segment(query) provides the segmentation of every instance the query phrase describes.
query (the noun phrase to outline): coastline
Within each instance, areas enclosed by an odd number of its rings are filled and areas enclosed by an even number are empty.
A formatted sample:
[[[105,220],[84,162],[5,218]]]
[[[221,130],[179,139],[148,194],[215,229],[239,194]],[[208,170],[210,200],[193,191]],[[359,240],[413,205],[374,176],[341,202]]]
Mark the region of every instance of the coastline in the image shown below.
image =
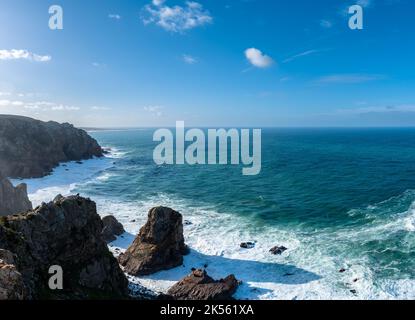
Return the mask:
[[[376,238],[379,232],[392,232],[404,229],[411,233],[414,223],[408,220],[415,214],[409,210],[396,217],[392,216],[389,222],[381,221],[368,227],[364,224],[361,229],[341,229],[324,232],[318,231],[306,233],[298,226],[288,228],[283,225],[274,226],[256,222],[251,217],[219,210],[213,203],[204,203],[202,199],[185,199],[157,190],[148,194],[141,194],[137,197],[124,197],[112,192],[111,186],[121,187],[126,176],[124,170],[129,170],[131,150],[124,145],[118,149],[112,144],[108,146],[111,152],[102,158],[60,164],[50,175],[35,179],[13,180],[14,184],[24,182],[28,184],[29,196],[35,206],[51,200],[58,194],[66,195],[79,193],[96,201],[99,216],[113,215],[121,222],[127,232],[108,246],[115,256],[127,249],[146,221],[148,209],[160,205],[173,208],[181,213],[185,221],[184,230],[185,242],[191,249],[190,255],[184,257],[184,265],[170,270],[143,277],[128,277],[131,283],[135,283],[156,292],[166,293],[167,289],[188,274],[192,268],[205,268],[213,278],[220,279],[232,273],[242,282],[234,296],[236,299],[271,300],[313,300],[410,299],[415,297],[415,281],[408,279],[397,280],[389,279],[382,283],[377,283],[371,265],[363,259],[349,254],[347,247],[341,245],[353,238]],[[415,197],[409,190],[407,194],[383,202],[397,202],[399,208]],[[288,248],[282,255],[271,255],[269,249],[276,245]],[[240,247],[241,242],[255,242],[254,248],[246,249]],[[365,210],[380,207],[385,203],[379,203]],[[356,215],[356,210],[350,210],[350,216]],[[126,193],[130,194],[135,191],[129,189]],[[338,272],[344,268],[346,272]]]
[[[140,277],[127,276],[131,283],[135,283],[156,292],[164,293],[175,283],[188,274],[191,268],[205,268],[213,278],[222,278],[232,272],[242,283],[234,297],[241,300],[250,299],[260,300],[327,299],[362,299],[366,298],[379,299],[392,296],[373,296],[371,277],[358,266],[350,266],[351,274],[345,276],[338,273],[340,262],[326,256],[317,249],[312,256],[305,246],[304,239],[298,238],[294,232],[261,226],[253,229],[249,219],[215,211],[209,206],[194,206],[183,200],[173,198],[165,194],[158,194],[139,201],[128,202],[108,200],[103,196],[90,196],[97,203],[98,214],[102,217],[111,213],[122,223],[127,232],[108,245],[115,257],[127,249],[146,220],[147,210],[156,205],[162,205],[174,208],[183,214],[185,221],[190,222],[184,226],[185,241],[190,247],[191,251],[189,255],[184,257],[184,265],[171,270],[159,272],[150,276]],[[103,158],[88,160],[79,163],[73,162],[62,164],[54,170],[51,175],[38,179],[28,179],[22,181],[28,183],[29,197],[35,206],[44,201],[49,201],[58,193],[65,195],[78,192],[79,187],[87,185],[92,181],[105,184],[111,175],[110,169],[116,168],[116,162],[123,154],[110,154]],[[270,255],[269,250],[272,244],[283,245],[289,249],[280,256]],[[345,277],[344,283],[352,282],[355,277],[363,280],[349,287],[333,286]],[[239,248],[240,241],[253,241],[257,243],[253,249]],[[81,192],[82,197],[91,195]],[[14,179],[13,183],[22,182]],[[358,295],[350,291],[354,289]]]

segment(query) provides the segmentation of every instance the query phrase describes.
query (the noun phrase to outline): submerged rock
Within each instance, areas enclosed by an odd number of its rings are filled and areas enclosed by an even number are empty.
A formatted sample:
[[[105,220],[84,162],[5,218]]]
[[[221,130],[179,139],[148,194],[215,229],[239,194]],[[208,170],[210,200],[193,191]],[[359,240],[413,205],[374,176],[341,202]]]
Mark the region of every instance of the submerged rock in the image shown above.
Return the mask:
[[[32,209],[32,204],[29,200],[27,193],[27,188],[26,184],[19,184],[18,186],[14,187],[10,181],[2,175],[0,171],[0,216],[10,215],[13,214],[25,212]]]
[[[275,255],[280,255],[287,250],[289,249],[283,246],[276,246],[272,248],[271,247],[270,252]]]
[[[255,243],[253,242],[244,242],[240,244],[240,247],[246,249],[251,249],[255,247]]]
[[[13,283],[19,283],[17,273],[21,274],[27,296],[24,298],[31,299],[81,299],[120,298],[127,297],[128,291],[128,282],[117,261],[110,252],[101,234],[103,226],[100,218],[96,211],[96,206],[93,201],[77,196],[61,198],[47,204],[43,204],[34,210],[24,214],[4,217],[0,217],[0,247],[12,253],[15,261],[13,270],[16,282],[10,282],[7,290],[19,294],[20,291],[13,289]],[[63,290],[50,290],[48,284],[49,276],[49,268],[55,265],[60,266],[63,271]]]
[[[229,300],[233,299],[232,296],[236,291],[239,284],[234,275],[230,275],[223,279],[217,281],[208,276],[205,270],[200,270],[194,270],[194,271],[169,289],[167,294],[176,300]]]
[[[118,259],[121,265],[125,267],[126,272],[133,275],[148,275],[163,270],[174,268],[183,264],[183,256],[189,252],[184,242],[183,231],[182,215],[172,209],[164,207],[157,207],[150,210],[148,214],[148,221],[141,229],[133,244],[129,247],[125,253],[120,255]]]
[[[103,152],[97,141],[88,135],[84,130],[78,129],[67,123],[61,124],[52,121],[44,122],[26,117],[9,115],[0,115],[0,167],[6,177],[17,178],[32,178],[45,176],[51,172],[60,162],[77,161],[103,156]]]
[[[102,217],[103,226],[102,235],[105,241],[108,243],[116,240],[116,237],[121,235],[126,232],[125,231],[123,225],[119,222],[117,220],[114,216],[110,215],[103,218]]]

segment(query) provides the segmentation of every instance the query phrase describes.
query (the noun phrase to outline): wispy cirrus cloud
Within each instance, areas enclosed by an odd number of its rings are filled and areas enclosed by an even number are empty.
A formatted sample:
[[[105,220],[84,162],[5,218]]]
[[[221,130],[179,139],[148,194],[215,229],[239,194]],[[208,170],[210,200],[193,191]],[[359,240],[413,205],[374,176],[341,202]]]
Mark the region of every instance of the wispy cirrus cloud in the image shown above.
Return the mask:
[[[297,59],[303,57],[319,53],[320,52],[322,52],[322,50],[317,50],[313,49],[313,50],[304,51],[304,52],[294,55],[284,60],[283,63],[287,63]]]
[[[94,111],[107,111],[112,109],[108,107],[98,106],[92,106],[90,109]]]
[[[333,75],[329,75],[321,77],[313,81],[314,84],[356,84],[374,81],[381,80],[387,78],[383,75],[359,74],[335,74]]]
[[[16,49],[12,49],[10,50],[0,50],[0,60],[26,60],[38,62],[47,62],[51,60],[51,56],[47,55],[41,55],[33,53],[27,50]]]
[[[358,115],[374,113],[415,113],[415,105],[405,104],[407,105],[385,106],[375,106],[365,107],[350,109],[341,109],[337,110],[338,115],[339,114],[343,114]]]
[[[203,8],[203,5],[197,2],[192,1],[188,1],[182,6],[178,5],[172,6],[168,6],[164,0],[153,0],[151,4],[146,5],[143,9],[142,20],[145,25],[151,24],[155,24],[168,31],[173,32],[182,32],[212,23],[213,19],[209,12]]]
[[[365,8],[367,8],[373,6],[374,2],[373,0],[358,0],[357,3],[359,5]]]
[[[329,20],[323,19],[321,20],[320,21],[320,26],[324,28],[329,29],[333,27],[333,22]]]
[[[259,68],[267,68],[273,65],[274,64],[274,60],[269,56],[265,54],[261,51],[258,49],[254,48],[250,48],[246,50],[245,51],[245,56],[252,66]]]
[[[116,20],[121,20],[122,16],[121,18],[121,15],[117,14],[109,14],[108,17],[109,19]]]
[[[187,64],[188,64],[192,65],[197,63],[198,61],[198,59],[190,55],[186,54],[185,53],[182,57],[183,61]]]
[[[145,111],[149,113],[154,116],[159,117],[163,116],[163,112],[161,111],[165,108],[162,106],[147,106],[143,108],[144,110]]]
[[[81,109],[80,107],[67,105],[48,101],[30,101],[14,100],[4,99],[0,101],[0,107],[15,110],[15,108],[30,110],[43,111],[77,111]]]

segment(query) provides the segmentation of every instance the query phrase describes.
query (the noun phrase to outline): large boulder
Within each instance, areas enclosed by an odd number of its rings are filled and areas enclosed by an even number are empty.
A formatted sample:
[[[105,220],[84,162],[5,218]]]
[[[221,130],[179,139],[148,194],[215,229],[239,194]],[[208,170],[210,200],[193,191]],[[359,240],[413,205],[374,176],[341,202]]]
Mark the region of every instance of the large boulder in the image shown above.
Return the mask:
[[[101,235],[103,224],[96,210],[96,206],[93,201],[77,196],[72,196],[67,198],[59,197],[53,202],[43,204],[34,210],[27,213],[12,216],[0,217],[0,247],[14,254],[15,258],[14,266],[21,275],[27,294],[26,299],[79,299],[122,298],[128,296],[128,282],[117,261],[109,251],[107,246]],[[50,266],[60,266],[63,271],[63,290],[50,290],[48,283]]]
[[[0,115],[0,168],[6,177],[15,178],[26,178],[41,177],[50,173],[60,162],[75,161],[103,156],[103,151],[95,139],[91,138],[84,130],[78,129],[68,123],[60,124],[56,122],[44,122],[26,117],[7,115]]]
[[[2,175],[0,171],[0,216],[10,215],[13,214],[25,212],[32,209],[32,205],[28,198],[27,192],[27,188],[26,184],[19,184],[18,186],[14,187],[10,181]]]
[[[239,285],[238,281],[233,274],[223,279],[216,281],[206,274],[206,270],[193,270],[191,274],[187,276],[168,290],[167,294],[176,300],[231,300]]]
[[[126,232],[125,231],[123,225],[119,222],[117,220],[114,216],[110,215],[103,218],[102,217],[103,226],[102,235],[105,241],[108,243],[116,240],[116,237],[121,235]]]
[[[133,275],[148,275],[163,270],[174,268],[183,264],[183,255],[188,254],[188,249],[184,243],[182,215],[172,209],[164,207],[156,207],[149,211],[147,223],[142,227],[138,235],[131,246],[127,249],[125,253],[119,256],[119,262],[124,267],[126,272]]]

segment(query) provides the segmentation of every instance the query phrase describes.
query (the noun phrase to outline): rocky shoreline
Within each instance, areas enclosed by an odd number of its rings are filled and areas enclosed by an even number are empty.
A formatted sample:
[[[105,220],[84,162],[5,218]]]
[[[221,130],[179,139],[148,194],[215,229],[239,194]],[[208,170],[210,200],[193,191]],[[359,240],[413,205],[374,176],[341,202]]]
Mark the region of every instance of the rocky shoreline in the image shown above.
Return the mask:
[[[61,162],[79,160],[103,156],[103,149],[85,131],[77,129],[68,124],[48,123],[22,117],[0,115],[0,296],[0,300],[77,299],[158,299],[181,300],[218,300],[231,299],[239,284],[234,275],[230,275],[224,279],[215,280],[208,276],[205,270],[189,270],[190,274],[176,284],[165,294],[154,293],[145,288],[129,284],[127,275],[147,275],[177,267],[183,264],[183,257],[189,250],[184,242],[183,231],[183,217],[178,211],[164,207],[155,207],[149,211],[147,223],[143,226],[131,246],[116,259],[106,245],[125,232],[123,227],[112,215],[101,219],[97,212],[96,205],[93,201],[77,195],[65,197],[59,195],[51,202],[42,204],[33,210],[28,198],[26,185],[22,184],[14,187],[7,178],[24,178],[39,177],[49,174],[51,170]],[[50,269],[53,265],[61,268],[63,272],[63,289],[50,288],[49,281],[51,276]]]

